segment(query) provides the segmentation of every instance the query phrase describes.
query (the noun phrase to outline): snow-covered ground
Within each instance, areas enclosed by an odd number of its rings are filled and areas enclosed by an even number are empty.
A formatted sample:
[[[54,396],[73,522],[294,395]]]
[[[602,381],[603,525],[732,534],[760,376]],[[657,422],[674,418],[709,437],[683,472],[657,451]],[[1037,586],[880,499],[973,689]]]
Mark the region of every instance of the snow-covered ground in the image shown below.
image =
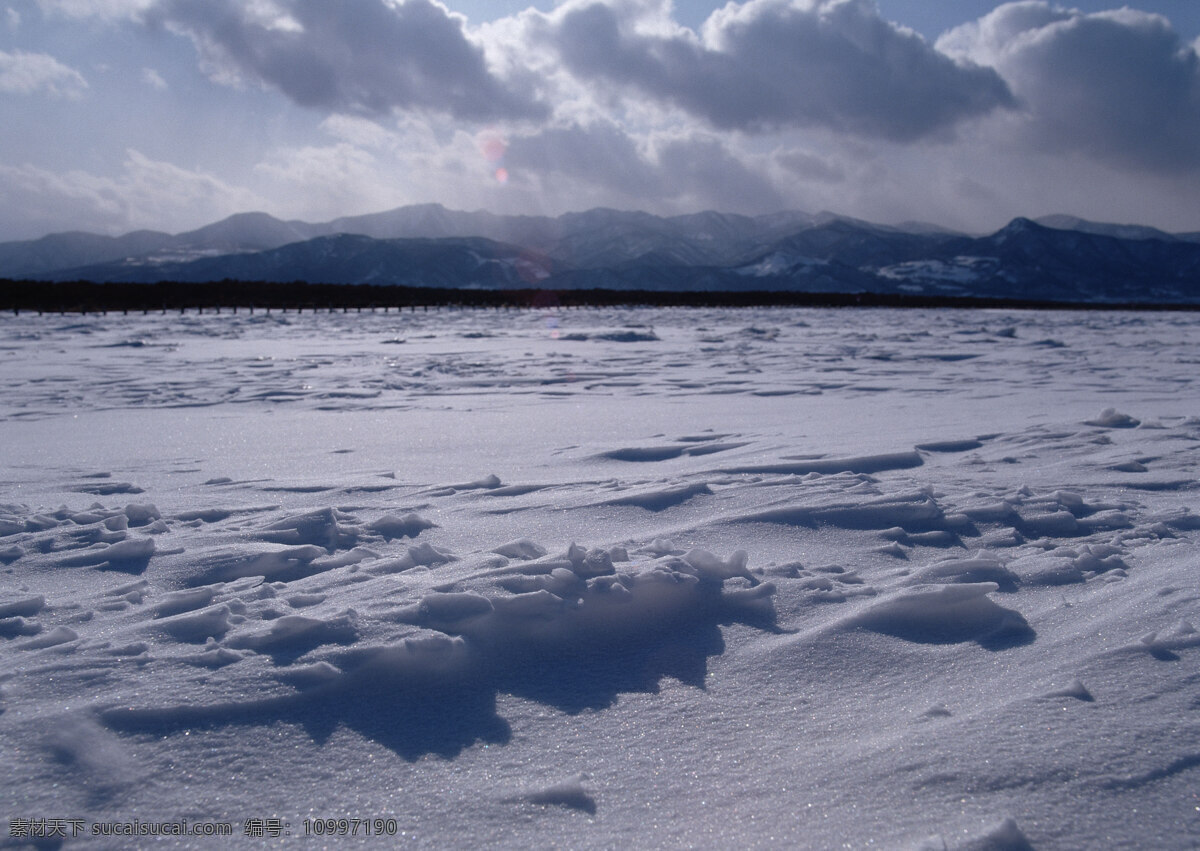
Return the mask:
[[[0,723],[2,848],[57,825],[89,847],[254,847],[281,832],[297,847],[401,842],[401,847],[1191,848],[1200,843],[1200,504],[1200,317],[1190,314],[648,309],[603,311],[0,317]],[[232,838],[90,837],[110,823],[157,824],[232,824]]]

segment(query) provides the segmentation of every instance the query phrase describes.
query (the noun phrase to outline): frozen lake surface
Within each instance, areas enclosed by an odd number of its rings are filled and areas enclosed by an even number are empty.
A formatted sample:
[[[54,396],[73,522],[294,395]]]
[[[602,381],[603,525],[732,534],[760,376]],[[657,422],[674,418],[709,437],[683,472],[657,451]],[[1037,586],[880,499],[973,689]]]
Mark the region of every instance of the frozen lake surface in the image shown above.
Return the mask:
[[[328,843],[305,832],[393,830],[406,847],[1194,848],[1200,841],[1200,505],[1200,317],[1194,314],[642,309],[608,310],[0,318],[0,805],[7,848],[56,817],[88,847],[130,847],[150,841],[85,836],[103,822],[229,823],[241,843],[247,828],[288,833],[296,846]],[[214,847],[210,837],[160,838],[154,847]]]

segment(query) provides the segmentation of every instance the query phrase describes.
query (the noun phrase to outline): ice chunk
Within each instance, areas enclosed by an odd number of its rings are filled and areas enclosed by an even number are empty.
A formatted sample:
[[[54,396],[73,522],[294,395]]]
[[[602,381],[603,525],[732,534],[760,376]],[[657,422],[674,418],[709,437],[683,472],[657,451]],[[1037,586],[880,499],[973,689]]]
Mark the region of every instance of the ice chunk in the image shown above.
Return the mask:
[[[123,513],[126,518],[129,525],[135,527],[145,526],[157,520],[161,519],[161,515],[155,504],[129,504],[124,509]]]
[[[156,621],[152,628],[156,631],[163,632],[180,641],[192,643],[203,643],[211,637],[222,637],[229,630],[231,610],[228,605],[220,605],[194,613],[182,614]]]
[[[107,482],[85,483],[75,486],[74,490],[80,493],[100,495],[129,494],[139,494],[144,493],[143,489],[129,482]]]
[[[149,645],[145,642],[140,641],[108,648],[106,651],[109,655],[120,656],[137,656],[149,652]]]
[[[15,535],[26,531],[26,523],[14,515],[6,514],[0,516],[0,537],[5,537]]]
[[[1017,574],[1007,568],[994,555],[980,551],[970,558],[953,558],[932,564],[918,571],[909,581],[914,584],[947,582],[964,583],[995,583],[1000,591],[1015,591],[1019,580]]]
[[[682,456],[687,447],[674,445],[656,445],[658,446],[627,447],[611,450],[602,453],[597,457],[628,462],[653,462],[672,459]]]
[[[481,595],[468,592],[442,593],[424,596],[418,606],[423,620],[434,622],[449,623],[490,613],[493,611],[493,605],[489,599]]]
[[[1079,679],[1074,679],[1071,684],[1064,688],[1047,692],[1042,696],[1050,698],[1067,697],[1086,702],[1094,702],[1095,698]]]
[[[6,602],[0,604],[0,619],[18,616],[29,616],[38,614],[45,606],[45,598],[41,595],[37,595]]]
[[[204,570],[191,578],[190,584],[202,585],[248,577],[261,576],[269,580],[290,581],[319,573],[325,568],[313,562],[327,554],[326,549],[312,544],[275,551],[247,554],[243,552],[221,553],[214,557],[211,564]]]
[[[348,517],[332,507],[288,517],[270,524],[255,535],[258,539],[275,543],[291,545],[312,545],[324,547],[330,554],[340,548],[352,547],[357,539],[357,531],[354,527],[345,525]]]
[[[94,566],[136,573],[145,569],[156,548],[154,540],[149,538],[123,540],[113,544],[97,546],[82,553],[64,558],[59,562],[64,566]]]
[[[629,589],[617,575],[595,577],[587,582],[588,593],[594,595],[604,595],[607,599],[619,602],[627,602],[632,600],[633,596]]]
[[[659,556],[677,554],[681,553],[670,539],[662,538],[656,538],[642,548],[643,551]]]
[[[644,331],[628,330],[622,330],[620,331],[603,332],[590,335],[592,339],[605,341],[622,343],[641,342],[651,342],[660,340],[653,330]]]
[[[408,557],[416,566],[433,566],[454,561],[455,557],[450,553],[426,542],[413,547],[408,548]]]
[[[74,630],[64,626],[59,626],[52,630],[28,641],[18,643],[16,647],[23,650],[30,650],[43,649],[65,644],[77,640],[79,636]]]
[[[597,808],[595,798],[584,786],[587,776],[581,773],[547,787],[530,791],[506,800],[527,802],[533,804],[562,806],[595,815]]]
[[[547,550],[529,539],[523,537],[494,548],[491,552],[510,558],[528,560],[539,558],[547,554]]]
[[[607,551],[597,548],[586,551],[582,548],[572,543],[567,555],[574,571],[578,576],[585,579],[597,576],[612,574],[615,570],[610,555]]]
[[[699,576],[706,581],[722,582],[729,578],[742,577],[747,579],[753,584],[758,584],[758,580],[746,568],[748,557],[745,550],[737,550],[727,560],[723,560],[709,552],[701,549],[692,549],[683,556],[683,560],[696,570]]]
[[[131,758],[121,740],[112,732],[104,728],[88,715],[70,715],[54,719],[52,729],[45,738],[45,743],[58,762],[80,773],[92,789],[105,790],[132,781],[137,774],[135,761]]]
[[[60,525],[60,520],[54,517],[44,514],[34,514],[26,519],[25,524],[25,531],[34,532],[45,531],[56,527]]]
[[[243,654],[227,648],[214,646],[193,656],[184,658],[182,661],[195,666],[216,669],[235,663],[242,660]]]
[[[162,598],[154,607],[154,618],[161,618],[168,617],[197,609],[207,605],[213,600],[214,592],[212,588],[205,587],[170,593]]]
[[[381,535],[387,540],[398,538],[416,538],[423,530],[436,527],[433,523],[415,513],[410,512],[402,516],[391,514],[387,514],[369,524],[367,528]]]
[[[998,824],[956,847],[955,851],[1033,851],[1034,847],[1022,832],[1014,819],[1010,817],[1004,819]]]
[[[283,616],[274,621],[270,629],[261,633],[236,635],[227,640],[227,644],[232,647],[270,653],[277,656],[296,657],[319,645],[330,643],[349,644],[357,640],[358,634],[351,611],[326,620],[294,615]]]
[[[1051,511],[1021,510],[1018,526],[1023,532],[1034,537],[1041,536],[1072,536],[1078,533],[1079,526],[1078,521],[1072,513],[1066,510]]]
[[[0,638],[11,638],[21,636],[31,636],[36,635],[42,630],[42,626],[39,622],[20,616],[0,618]]]
[[[1054,586],[1084,582],[1085,577],[1072,558],[1043,554],[1021,557],[1009,563],[1009,569],[1016,573],[1022,581],[1032,585]]]
[[[509,597],[498,598],[492,602],[496,612],[504,617],[528,620],[547,619],[555,617],[563,611],[564,605],[563,599],[543,589],[535,592],[520,594]]]
[[[701,483],[645,490],[607,500],[602,504],[611,505],[628,505],[643,508],[650,511],[659,512],[683,503],[699,495],[711,494],[712,491],[708,484]]]
[[[320,661],[310,665],[302,665],[294,666],[280,670],[276,675],[280,680],[304,689],[327,685],[343,677],[343,671],[326,661]]]
[[[378,553],[362,547],[355,547],[349,551],[315,559],[311,565],[315,571],[322,572],[338,568],[361,563],[361,562],[379,558]]]
[[[469,482],[456,484],[449,486],[454,490],[494,489],[500,487],[502,483],[500,478],[494,474],[489,474],[485,476]]]
[[[1085,421],[1085,425],[1107,428],[1133,428],[1140,425],[1140,420],[1120,412],[1113,408],[1106,408],[1094,419]]]
[[[941,453],[956,453],[969,451],[982,448],[983,444],[979,440],[973,439],[937,441],[915,445],[916,450]]]
[[[805,475],[810,473],[829,474],[847,472],[867,474],[921,466],[925,462],[917,451],[873,455],[855,456],[833,459],[822,458],[780,462],[771,464],[724,468],[721,472],[732,473],[764,473]]]
[[[891,495],[870,500],[836,501],[832,500],[768,509],[734,518],[739,522],[770,522],[801,526],[830,526],[849,529],[887,529],[894,526],[926,527],[939,524],[945,519],[942,510],[934,498],[922,490],[906,494]]]
[[[211,508],[209,509],[204,509],[185,511],[181,512],[176,515],[176,519],[183,521],[194,521],[198,520],[204,523],[215,523],[229,518],[233,514],[233,510],[221,508]]]

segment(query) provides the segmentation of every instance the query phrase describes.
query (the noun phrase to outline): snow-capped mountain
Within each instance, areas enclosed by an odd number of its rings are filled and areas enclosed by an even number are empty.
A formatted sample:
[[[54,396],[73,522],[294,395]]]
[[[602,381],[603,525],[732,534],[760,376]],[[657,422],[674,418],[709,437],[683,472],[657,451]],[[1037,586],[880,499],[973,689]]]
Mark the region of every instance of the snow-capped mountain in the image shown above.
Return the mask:
[[[144,261],[137,259],[73,270],[57,279],[83,279],[101,283],[175,281],[191,283],[226,280],[352,284],[378,284],[438,287],[506,287],[537,286],[552,273],[548,261],[511,246],[480,238],[407,239],[403,240],[376,239],[351,233],[317,237],[264,251],[232,253],[190,260]]]
[[[1170,234],[1141,226],[1100,224],[1067,216],[1015,220],[989,236],[970,236],[925,225],[885,226],[832,214],[792,212],[753,217],[713,212],[671,217],[604,209],[546,217],[451,211],[439,205],[421,205],[318,224],[279,220],[262,213],[240,214],[189,233],[171,235],[145,231],[114,238],[79,233],[52,235],[39,240],[0,244],[0,278],[144,283],[168,280],[187,282],[230,280],[486,288],[742,291],[859,292],[1077,302],[1200,303],[1200,241],[1192,234]]]

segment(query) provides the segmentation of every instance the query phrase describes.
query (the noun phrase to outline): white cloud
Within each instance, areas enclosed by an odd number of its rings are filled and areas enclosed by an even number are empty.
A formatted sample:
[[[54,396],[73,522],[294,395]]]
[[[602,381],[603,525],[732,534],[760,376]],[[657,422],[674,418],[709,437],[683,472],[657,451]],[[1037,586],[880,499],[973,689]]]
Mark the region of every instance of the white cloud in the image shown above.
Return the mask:
[[[143,82],[150,87],[160,91],[165,90],[169,87],[166,82],[162,77],[154,68],[143,68],[142,76]]]
[[[0,51],[0,92],[27,95],[43,92],[56,97],[78,98],[88,87],[87,82],[80,73],[46,54],[17,51],[11,53]]]
[[[330,146],[308,146],[278,152],[255,167],[256,172],[270,182],[276,209],[284,208],[288,217],[295,216],[315,220],[331,218],[349,210],[374,209],[377,203],[387,207],[388,182],[383,176],[375,157],[361,148],[346,142],[340,142]]]
[[[395,135],[374,121],[362,117],[334,114],[321,121],[321,128],[333,137],[363,148],[388,148],[395,139]]]
[[[38,0],[38,5],[45,14],[63,16],[73,18],[96,17],[111,19],[134,18],[151,6],[156,0]]]
[[[264,203],[260,197],[208,174],[186,170],[169,163],[153,160],[130,148],[120,174],[112,178],[78,170],[59,173],[29,165],[19,166],[0,165],[0,196],[6,200],[0,207],[0,231],[20,238],[68,228],[115,234],[141,229],[180,231],[198,226],[238,211],[261,209]]]
[[[498,210],[518,208],[531,201],[520,181],[504,186],[495,179],[496,163],[488,159],[480,148],[478,134],[410,117],[389,128],[363,119],[332,116],[320,125],[335,141],[331,144],[276,148],[255,167],[256,186],[275,201],[269,211],[281,217],[297,217],[312,221],[383,210],[411,203],[438,202],[457,208],[475,209],[481,206]]]
[[[737,212],[754,212],[782,207],[784,202],[767,173],[767,164],[744,152],[732,151],[724,141],[710,133],[692,130],[663,131],[638,136],[611,122],[601,121],[584,125],[572,124],[509,137],[505,163],[513,179],[524,183],[558,209],[578,209],[582,206],[614,206],[670,213],[715,208]]]
[[[983,18],[950,31],[940,38],[937,46],[951,55],[993,65],[1005,78],[1023,105],[1015,126],[1020,139],[1042,150],[1087,155],[1121,167],[1161,171],[1200,169],[1200,59],[1195,45],[1185,44],[1166,18],[1126,8],[1091,15],[1033,0],[1001,6]]]

